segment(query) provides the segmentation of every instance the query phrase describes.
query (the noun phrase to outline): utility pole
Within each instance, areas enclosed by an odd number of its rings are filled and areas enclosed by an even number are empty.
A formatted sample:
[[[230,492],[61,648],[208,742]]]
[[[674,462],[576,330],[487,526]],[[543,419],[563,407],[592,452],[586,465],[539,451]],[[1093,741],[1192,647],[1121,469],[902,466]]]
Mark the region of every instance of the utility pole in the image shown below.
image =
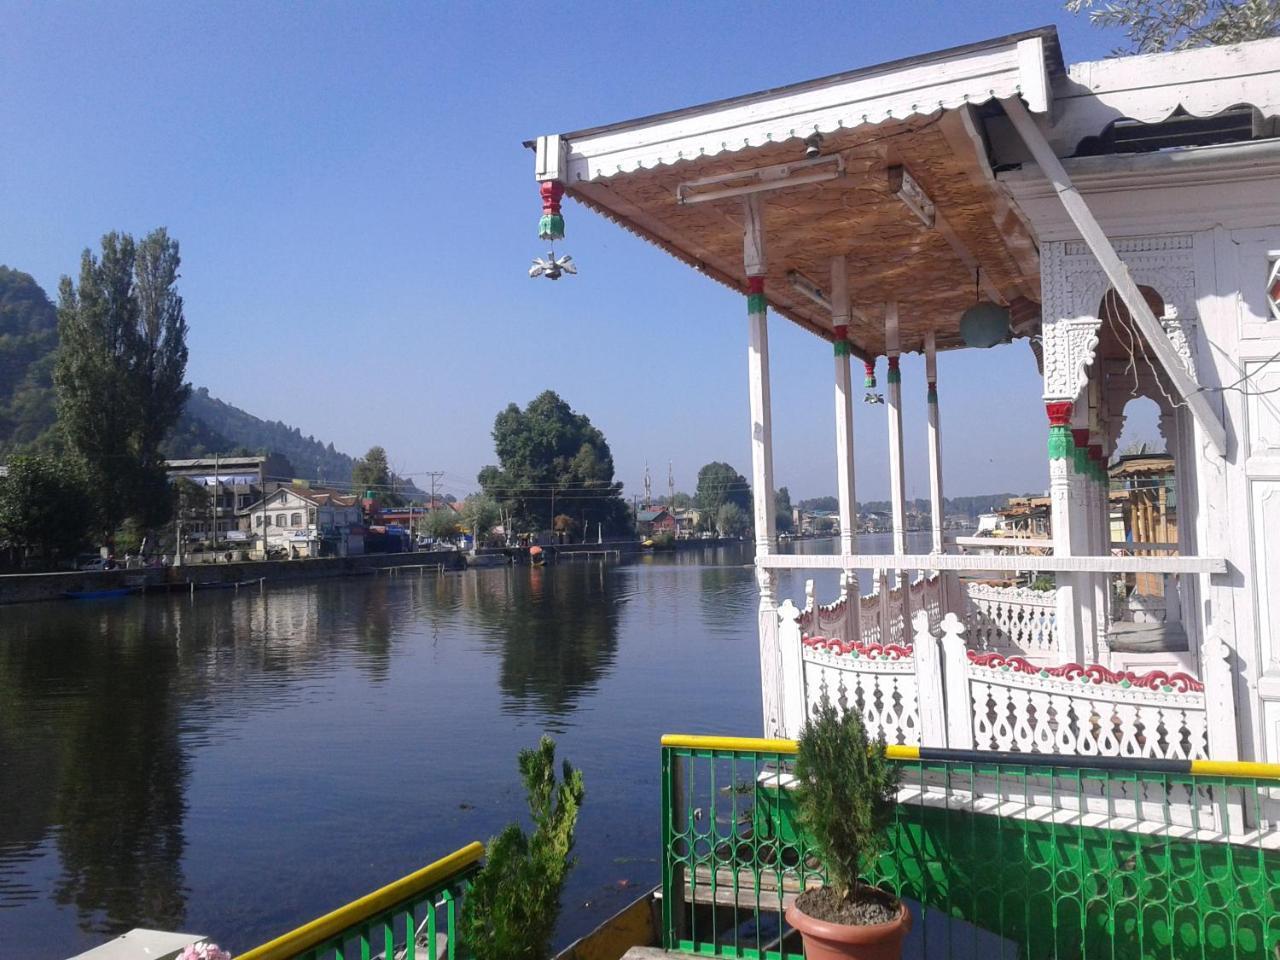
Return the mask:
[[[668,467],[668,487],[669,493],[668,506],[674,509],[674,482],[672,461],[669,460]]]
[[[437,478],[443,477],[445,471],[431,471],[429,474],[431,485],[431,491],[429,505],[429,509],[433,510],[436,509],[436,486]]]

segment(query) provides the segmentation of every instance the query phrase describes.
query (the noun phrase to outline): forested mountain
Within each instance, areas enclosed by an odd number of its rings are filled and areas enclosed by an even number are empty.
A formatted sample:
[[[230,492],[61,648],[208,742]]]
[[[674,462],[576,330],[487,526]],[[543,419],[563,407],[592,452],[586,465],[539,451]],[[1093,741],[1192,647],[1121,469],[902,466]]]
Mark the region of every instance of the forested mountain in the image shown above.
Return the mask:
[[[0,459],[19,450],[55,450],[58,446],[52,372],[58,337],[56,308],[40,285],[28,274],[0,265]],[[355,459],[283,422],[263,420],[211,396],[205,387],[193,391],[182,416],[162,447],[165,455],[172,458],[210,456],[216,453],[254,453],[270,451],[287,457],[300,477],[344,484],[350,480]]]
[[[57,319],[55,307],[43,290],[30,275],[0,265],[0,454],[12,447],[38,446],[56,419],[52,384],[53,352],[57,345]]]
[[[354,458],[336,450],[331,442],[327,444],[310,436],[303,436],[299,429],[278,421],[267,421],[211,396],[206,388],[196,388],[188,400],[184,419],[200,423],[213,433],[230,439],[233,446],[256,453],[266,451],[283,455],[291,462],[300,477],[328,482],[348,482],[351,477]],[[197,452],[175,453],[174,456],[196,456],[213,453],[212,448]]]

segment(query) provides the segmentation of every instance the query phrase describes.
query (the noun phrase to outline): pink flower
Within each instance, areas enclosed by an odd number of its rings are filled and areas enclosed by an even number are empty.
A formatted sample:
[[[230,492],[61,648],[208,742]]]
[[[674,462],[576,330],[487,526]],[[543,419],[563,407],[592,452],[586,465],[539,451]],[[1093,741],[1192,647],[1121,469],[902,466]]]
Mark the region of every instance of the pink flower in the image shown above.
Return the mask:
[[[221,949],[215,944],[204,942],[186,946],[177,960],[232,960],[231,954]]]

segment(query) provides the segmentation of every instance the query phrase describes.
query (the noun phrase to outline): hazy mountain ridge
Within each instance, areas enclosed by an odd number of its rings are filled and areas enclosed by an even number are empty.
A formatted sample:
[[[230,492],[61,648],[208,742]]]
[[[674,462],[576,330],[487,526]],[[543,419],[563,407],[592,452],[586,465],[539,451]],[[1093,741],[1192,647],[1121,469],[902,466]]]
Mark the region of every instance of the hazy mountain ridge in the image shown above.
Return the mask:
[[[22,451],[57,450],[56,409],[52,373],[58,340],[56,306],[31,275],[0,265],[0,458]],[[163,445],[163,453],[170,458],[200,457],[239,452],[273,452],[287,457],[299,477],[342,485],[350,482],[355,458],[280,421],[264,420],[211,395],[205,387],[194,388],[183,415]],[[410,484],[406,490],[412,495],[422,494]]]

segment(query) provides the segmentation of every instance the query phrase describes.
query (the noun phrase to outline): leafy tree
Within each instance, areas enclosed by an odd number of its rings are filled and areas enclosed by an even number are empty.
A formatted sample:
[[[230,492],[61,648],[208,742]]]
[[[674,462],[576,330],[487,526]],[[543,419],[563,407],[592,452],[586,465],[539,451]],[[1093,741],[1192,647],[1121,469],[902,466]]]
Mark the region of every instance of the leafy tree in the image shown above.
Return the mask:
[[[752,508],[752,494],[748,481],[731,466],[723,462],[712,462],[705,465],[699,470],[695,498],[698,509],[707,516],[715,517],[724,503],[734,503],[749,515]]]
[[[839,502],[837,497],[833,496],[824,496],[801,500],[798,505],[801,510],[808,512],[833,512],[839,510]]]
[[[21,552],[31,552],[37,555],[42,566],[49,566],[58,560],[73,557],[86,542],[87,533],[93,524],[92,504],[81,469],[76,462],[43,456],[15,456],[8,461],[8,475],[0,478],[0,542]]]
[[[776,515],[775,522],[776,529],[778,533],[790,532],[794,526],[792,505],[788,488],[784,486],[775,491],[775,511]]]
[[[389,468],[386,452],[383,447],[376,445],[371,447],[362,459],[356,461],[352,468],[352,486],[357,495],[362,495],[366,491],[372,491],[375,497],[383,504],[391,507],[401,506],[407,501],[395,489],[397,479]]]
[[[715,522],[720,535],[724,537],[738,537],[750,531],[751,527],[751,517],[735,502],[726,502],[721,504],[715,515]]]
[[[56,419],[56,411],[52,380],[52,372],[57,341],[57,312],[44,291],[30,275],[0,265],[0,454],[37,445],[48,435]]]
[[[1145,54],[1261,39],[1280,36],[1280,5],[1274,0],[1108,0],[1095,6],[1094,0],[1067,0],[1066,9],[1075,14],[1087,9],[1090,22],[1097,26],[1123,29],[1130,47],[1116,50],[1116,54]]]
[[[450,539],[458,534],[461,518],[451,509],[431,510],[424,515],[419,525],[419,530],[429,536],[436,539]]]
[[[863,867],[869,864],[886,841],[886,831],[893,817],[901,768],[887,758],[884,735],[871,742],[856,708],[842,713],[824,696],[800,734],[794,772],[797,787],[794,793],[798,818],[812,840],[814,851],[827,870],[827,885],[840,901],[847,899],[856,886]]]
[[[125,517],[135,517],[147,527],[167,521],[170,507],[160,445],[170,428],[177,422],[190,390],[184,379],[187,359],[186,330],[181,298],[175,288],[180,260],[178,246],[161,227],[136,244],[131,236],[112,232],[103,237],[101,259],[86,249],[82,255],[79,285],[63,276],[59,292],[58,325],[60,346],[54,371],[59,424],[71,450],[83,461],[104,535],[110,540]]]
[[[493,437],[499,465],[484,467],[477,476],[484,493],[508,507],[518,528],[532,531],[550,529],[556,514],[566,513],[592,528],[601,523],[608,534],[618,535],[631,531],[630,513],[621,497],[622,484],[614,482],[613,456],[602,432],[584,415],[575,412],[554,391],[544,391],[522,410],[512,403],[495,418]]]
[[[565,878],[575,862],[571,855],[577,818],[585,794],[582,773],[564,762],[559,783],[555,772],[555,744],[551,738],[543,735],[538,748],[520,751],[519,766],[534,827],[532,835],[527,835],[518,823],[511,823],[488,846],[487,863],[476,877],[462,916],[462,938],[476,960],[542,960],[551,955],[551,939],[560,910],[560,898]]]
[[[483,494],[472,494],[463,502],[462,515],[464,525],[469,529],[475,529],[481,539],[485,538],[488,534],[501,520],[501,511],[498,503],[493,498]]]
[[[659,498],[659,503],[672,509],[679,510],[687,510],[695,507],[695,501],[693,496],[685,492],[677,491],[672,496]]]

